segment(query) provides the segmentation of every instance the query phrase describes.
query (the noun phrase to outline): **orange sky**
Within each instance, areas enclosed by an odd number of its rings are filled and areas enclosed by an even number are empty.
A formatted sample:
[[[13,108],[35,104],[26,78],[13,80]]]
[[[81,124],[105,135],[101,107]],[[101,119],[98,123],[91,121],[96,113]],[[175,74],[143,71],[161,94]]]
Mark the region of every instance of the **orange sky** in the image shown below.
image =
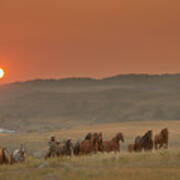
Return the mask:
[[[32,79],[37,78],[56,78],[77,76],[103,77],[123,73],[180,73],[180,0],[174,0],[170,1],[164,0],[0,0],[0,65],[6,69],[8,75],[2,82],[7,82]]]

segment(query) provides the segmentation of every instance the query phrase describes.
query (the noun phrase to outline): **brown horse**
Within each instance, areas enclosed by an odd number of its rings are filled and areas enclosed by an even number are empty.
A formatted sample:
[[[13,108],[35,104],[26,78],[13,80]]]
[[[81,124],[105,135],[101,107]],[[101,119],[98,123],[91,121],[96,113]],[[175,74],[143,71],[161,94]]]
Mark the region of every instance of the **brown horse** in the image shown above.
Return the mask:
[[[164,145],[164,148],[168,149],[168,142],[169,136],[168,138],[169,134],[168,130],[169,129],[165,128],[163,129],[162,129],[160,133],[156,135],[154,139],[155,149],[157,150],[163,147]]]
[[[141,152],[143,149],[142,144],[142,140],[140,136],[137,136],[135,139],[134,147],[134,151],[137,152]]]
[[[90,138],[87,139],[87,138],[80,143],[79,150],[81,155],[88,154],[93,153],[91,152],[96,152],[98,151],[98,147],[99,137],[98,133],[93,133],[95,134],[92,134]]]
[[[5,164],[9,164],[10,162],[8,158],[8,152],[6,147],[3,147],[0,151],[0,163],[1,165]]]
[[[116,152],[120,152],[120,141],[124,142],[124,137],[122,133],[118,133],[114,138],[113,137],[111,141],[103,141],[102,144],[102,148],[103,152],[112,152],[112,151]]]

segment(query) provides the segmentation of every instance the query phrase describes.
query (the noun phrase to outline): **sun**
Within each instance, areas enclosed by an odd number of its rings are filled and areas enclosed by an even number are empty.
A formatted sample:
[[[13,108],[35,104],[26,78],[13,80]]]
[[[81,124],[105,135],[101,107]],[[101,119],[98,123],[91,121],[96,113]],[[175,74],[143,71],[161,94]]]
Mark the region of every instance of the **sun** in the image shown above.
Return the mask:
[[[0,79],[2,79],[4,77],[5,73],[5,72],[1,67],[0,70]]]

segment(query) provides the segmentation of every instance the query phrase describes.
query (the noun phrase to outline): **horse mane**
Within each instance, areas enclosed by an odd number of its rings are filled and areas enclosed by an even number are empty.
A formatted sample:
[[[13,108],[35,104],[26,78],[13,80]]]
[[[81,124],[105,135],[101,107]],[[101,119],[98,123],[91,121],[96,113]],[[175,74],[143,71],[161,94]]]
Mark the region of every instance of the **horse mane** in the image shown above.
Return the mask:
[[[85,140],[91,140],[92,136],[92,133],[88,133],[85,137]]]
[[[142,138],[143,142],[145,143],[146,142],[150,142],[148,141],[152,139],[152,131],[150,129],[149,131],[145,133],[145,134]]]
[[[143,148],[150,149],[152,149],[153,144],[152,137],[152,130],[149,130],[149,131],[145,133],[145,134],[141,139],[141,141]]]

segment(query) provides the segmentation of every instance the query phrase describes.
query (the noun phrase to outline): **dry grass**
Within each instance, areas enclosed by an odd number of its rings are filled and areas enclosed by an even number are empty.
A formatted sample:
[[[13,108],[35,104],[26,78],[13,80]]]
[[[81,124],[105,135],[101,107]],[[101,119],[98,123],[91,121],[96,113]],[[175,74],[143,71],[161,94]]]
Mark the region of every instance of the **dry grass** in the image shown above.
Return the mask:
[[[56,179],[89,180],[115,179],[138,180],[145,179],[150,180],[154,179],[154,180],[158,179],[167,180],[171,179],[175,180],[180,178],[180,151],[168,150],[170,151],[164,151],[149,153],[135,154],[137,153],[129,154],[124,152],[119,154],[109,153],[111,154],[98,154],[90,156],[78,157],[67,158],[67,157],[55,159],[52,159],[46,162],[29,157],[26,163],[22,165],[4,166],[0,168],[0,179],[6,180],[33,180]],[[39,168],[41,164],[45,164],[45,167]]]
[[[146,122],[141,121],[137,122],[132,122],[91,126],[86,127],[82,126],[78,128],[47,133],[40,134],[36,133],[11,135],[1,135],[0,138],[1,145],[6,145],[10,151],[16,147],[21,143],[25,143],[29,156],[26,163],[12,166],[4,166],[0,167],[0,180],[39,180],[54,179],[52,180],[60,179],[83,180],[107,180],[111,179],[134,180],[150,180],[154,179],[169,180],[169,179],[176,180],[180,179],[180,141],[179,143],[180,135],[180,121],[154,121]],[[74,141],[79,138],[84,137],[87,132],[103,132],[105,139],[110,139],[118,132],[124,132],[126,142],[122,145],[122,149],[121,153],[99,154],[89,156],[75,157],[69,158],[67,157],[52,159],[46,162],[42,159],[35,159],[32,155],[36,152],[40,152],[42,156],[47,150],[47,143],[49,135],[53,133],[60,139],[66,139],[71,137]],[[148,153],[143,153],[139,154],[135,153],[130,154],[126,152],[127,145],[132,142],[135,136],[143,134],[151,128],[155,134],[165,127],[168,127],[170,131],[170,147],[168,151],[163,150],[158,152]],[[37,168],[43,164],[44,168]]]
[[[133,142],[135,137],[138,135],[143,135],[147,130],[152,129],[154,134],[158,133],[162,128],[167,127],[169,128],[170,134],[170,147],[173,148],[180,148],[180,141],[179,143],[180,135],[180,121],[175,120],[177,121],[170,120],[172,121],[150,121],[148,122],[144,121],[130,122],[126,122],[110,124],[86,126],[81,126],[77,128],[69,129],[62,129],[58,131],[46,133],[30,133],[26,134],[6,135],[0,135],[0,138],[1,146],[7,146],[10,150],[16,148],[21,143],[25,143],[29,155],[32,155],[32,152],[41,151],[46,151],[47,147],[47,142],[50,135],[52,134],[56,135],[56,137],[62,141],[65,139],[70,138],[74,141],[78,139],[83,139],[85,135],[89,132],[102,132],[103,134],[104,139],[111,139],[116,133],[121,132],[124,134],[125,138],[125,143],[122,144],[122,150],[125,152],[128,144]]]

